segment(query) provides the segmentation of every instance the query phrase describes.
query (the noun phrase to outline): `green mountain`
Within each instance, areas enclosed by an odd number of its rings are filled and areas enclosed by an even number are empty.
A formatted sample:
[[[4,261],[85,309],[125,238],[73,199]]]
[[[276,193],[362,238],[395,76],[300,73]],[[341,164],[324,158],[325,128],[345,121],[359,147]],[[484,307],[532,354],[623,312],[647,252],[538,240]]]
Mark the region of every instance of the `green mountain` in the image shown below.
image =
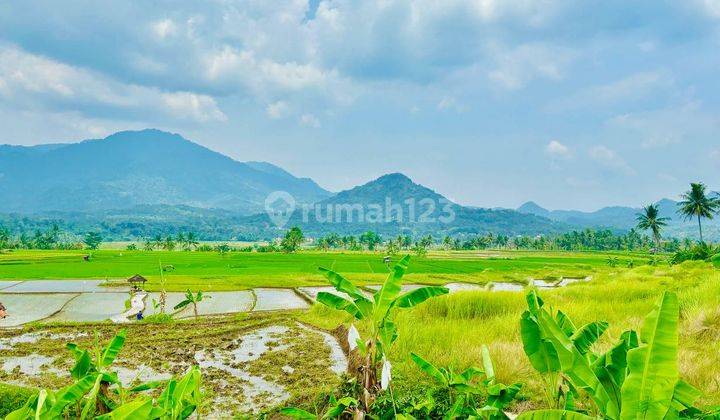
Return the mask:
[[[274,232],[276,236],[289,226],[298,226],[310,236],[320,236],[328,233],[349,234],[358,234],[371,230],[384,235],[411,234],[416,236],[430,234],[436,237],[447,235],[461,236],[489,233],[512,235],[533,235],[563,232],[569,229],[568,225],[533,215],[523,214],[513,210],[472,208],[459,205],[449,200],[440,194],[424,186],[415,183],[405,175],[393,172],[363,185],[344,191],[312,205],[299,206],[279,227],[274,218],[264,214],[248,217],[245,226],[254,226],[258,232]]]
[[[624,231],[634,228],[637,224],[636,218],[641,208],[618,206],[605,207],[593,212],[586,212],[575,210],[548,210],[531,201],[529,201],[516,209],[520,213],[536,215],[579,228],[607,228]],[[669,218],[668,225],[664,230],[665,236],[682,238],[686,237],[698,239],[697,220],[686,220],[681,216],[677,214],[678,202],[670,199],[664,198],[657,202],[661,216]],[[720,240],[720,217],[712,220],[704,220],[703,225],[707,239]]]
[[[79,143],[45,145],[32,147],[0,146],[0,212],[28,214],[51,211],[92,212],[133,208],[142,205],[181,205],[200,208],[214,208],[230,210],[243,214],[262,212],[265,197],[273,191],[282,190],[291,193],[300,203],[312,203],[332,195],[309,179],[295,177],[277,166],[264,162],[240,162],[187,140],[177,134],[149,129],[148,130],[119,132],[103,139],[87,140]]]

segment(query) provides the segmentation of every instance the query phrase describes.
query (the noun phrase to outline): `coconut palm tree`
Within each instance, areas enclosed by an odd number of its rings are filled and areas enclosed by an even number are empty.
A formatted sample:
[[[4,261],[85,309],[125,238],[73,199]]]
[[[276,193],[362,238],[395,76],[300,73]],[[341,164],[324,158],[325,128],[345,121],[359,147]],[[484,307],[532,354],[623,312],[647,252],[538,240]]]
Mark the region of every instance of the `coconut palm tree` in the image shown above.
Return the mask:
[[[638,228],[644,230],[651,230],[655,245],[656,252],[660,249],[661,229],[667,225],[667,221],[669,218],[659,216],[659,209],[657,204],[651,204],[643,207],[642,212],[636,215],[637,225]]]
[[[701,219],[703,218],[712,219],[714,215],[720,208],[720,200],[716,197],[708,197],[706,194],[706,186],[702,183],[691,183],[691,189],[681,196],[682,200],[678,204],[679,208],[678,211],[687,220],[697,216],[700,238],[700,242],[703,242]]]

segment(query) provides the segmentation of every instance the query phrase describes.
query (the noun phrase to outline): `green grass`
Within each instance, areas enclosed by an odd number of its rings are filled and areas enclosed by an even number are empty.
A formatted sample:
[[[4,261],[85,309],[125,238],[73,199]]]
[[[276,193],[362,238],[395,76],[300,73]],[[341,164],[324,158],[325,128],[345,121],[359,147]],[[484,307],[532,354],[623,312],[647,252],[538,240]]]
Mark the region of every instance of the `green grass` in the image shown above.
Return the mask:
[[[707,263],[689,262],[678,266],[641,267],[633,269],[619,268],[598,273],[592,282],[574,284],[565,288],[551,291],[541,291],[541,295],[548,304],[567,313],[577,325],[596,320],[607,320],[611,325],[597,345],[599,349],[607,350],[627,328],[639,329],[641,322],[665,289],[678,292],[681,304],[681,324],[679,361],[681,377],[705,392],[700,402],[706,406],[720,404],[720,314],[720,272]],[[390,354],[398,393],[424,393],[430,382],[409,359],[410,351],[415,352],[433,363],[445,366],[451,365],[460,370],[472,365],[481,366],[481,345],[487,343],[496,366],[496,373],[500,381],[506,383],[520,382],[524,384],[522,394],[527,401],[516,407],[517,411],[543,406],[541,378],[531,367],[523,351],[519,335],[519,319],[526,306],[523,293],[475,291],[458,293],[433,299],[413,309],[398,312],[396,320],[400,338]],[[300,315],[303,321],[325,328],[333,328],[340,323],[349,322],[348,315],[316,304],[311,310]],[[363,331],[363,324],[357,326]]]
[[[236,290],[261,286],[270,287],[293,287],[325,284],[323,277],[318,274],[317,267],[329,267],[362,284],[381,283],[389,270],[382,261],[384,254],[364,252],[326,252],[304,251],[295,254],[234,252],[223,255],[213,252],[99,250],[95,251],[14,251],[0,254],[0,279],[124,279],[138,273],[150,279],[149,290],[158,290],[160,281],[160,265],[175,267],[164,273],[169,290],[184,290],[189,287],[207,290]],[[524,281],[529,277],[556,278],[562,276],[583,276],[605,269],[608,256],[618,256],[622,265],[632,258],[640,263],[647,259],[645,254],[587,252],[583,253],[486,251],[482,252],[434,252],[426,257],[414,257],[406,282],[441,284],[453,281],[484,283],[491,281]],[[92,254],[90,261],[83,261],[83,255]]]
[[[0,418],[17,409],[21,408],[32,395],[34,391],[26,388],[0,383]]]
[[[525,280],[529,277],[594,276],[591,282],[574,284],[562,289],[540,292],[549,305],[564,310],[578,325],[595,320],[607,320],[611,325],[597,345],[599,350],[608,349],[626,328],[636,329],[664,290],[677,291],[681,305],[681,322],[679,364],[682,378],[705,392],[700,402],[707,407],[720,404],[720,291],[720,272],[709,263],[687,262],[680,265],[638,266],[632,269],[625,268],[628,259],[647,260],[644,254],[607,253],[507,252],[488,251],[484,252],[435,252],[425,258],[413,257],[405,282],[440,283],[451,281],[485,282],[492,280]],[[169,287],[177,289],[201,285],[204,291],[265,286],[293,286],[328,283],[315,272],[318,266],[331,267],[357,283],[381,283],[388,274],[380,253],[301,252],[297,254],[232,253],[224,256],[216,253],[97,251],[90,262],[82,262],[82,252],[21,251],[0,255],[0,278],[121,278],[137,272],[149,277],[157,288],[158,261],[174,265],[175,270],[166,274]],[[481,364],[481,345],[487,343],[495,363],[498,379],[505,383],[522,382],[524,401],[514,407],[514,411],[543,407],[541,379],[528,363],[519,339],[519,318],[526,306],[523,293],[475,291],[458,293],[434,299],[412,309],[399,312],[396,321],[400,338],[389,354],[394,367],[394,385],[398,395],[423,394],[431,384],[409,359],[411,350],[438,365],[451,365],[458,369]],[[328,330],[349,322],[348,315],[315,304],[309,311],[300,311],[287,315]],[[138,330],[151,330],[169,342],[183,339],[172,335],[175,324],[150,326],[134,325]],[[309,392],[293,391],[294,401],[310,409],[314,388]],[[618,267],[607,267],[606,260],[611,255],[621,259]],[[220,323],[217,327],[235,329],[245,321],[238,318],[236,327]],[[87,330],[88,325],[65,326]],[[249,319],[265,319],[256,315]],[[198,326],[206,327],[201,320]]]

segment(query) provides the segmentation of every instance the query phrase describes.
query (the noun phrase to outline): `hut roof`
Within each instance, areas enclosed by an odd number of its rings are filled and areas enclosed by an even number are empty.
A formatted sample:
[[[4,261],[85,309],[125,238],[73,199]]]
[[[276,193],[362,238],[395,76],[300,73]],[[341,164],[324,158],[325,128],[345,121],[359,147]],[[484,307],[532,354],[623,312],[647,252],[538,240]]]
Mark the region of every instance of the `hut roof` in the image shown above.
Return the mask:
[[[144,283],[148,280],[142,276],[138,274],[137,274],[127,279],[128,283]]]

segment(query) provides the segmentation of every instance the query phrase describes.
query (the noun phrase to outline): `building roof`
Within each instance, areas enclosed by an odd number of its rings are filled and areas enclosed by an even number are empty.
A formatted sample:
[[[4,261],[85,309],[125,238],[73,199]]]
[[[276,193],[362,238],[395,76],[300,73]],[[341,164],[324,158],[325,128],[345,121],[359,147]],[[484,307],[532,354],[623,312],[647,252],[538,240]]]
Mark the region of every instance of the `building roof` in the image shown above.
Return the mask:
[[[148,280],[142,276],[138,274],[136,274],[128,279],[127,281],[130,283],[144,283]]]

